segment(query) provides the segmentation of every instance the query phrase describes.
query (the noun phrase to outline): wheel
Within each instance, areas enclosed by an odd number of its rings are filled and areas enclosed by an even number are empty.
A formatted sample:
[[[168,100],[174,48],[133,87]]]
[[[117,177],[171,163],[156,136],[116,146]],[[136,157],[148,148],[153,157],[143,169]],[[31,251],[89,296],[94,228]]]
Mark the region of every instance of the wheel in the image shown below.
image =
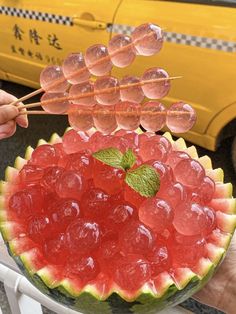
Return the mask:
[[[236,174],[236,135],[233,139],[231,149],[231,153],[232,163]]]

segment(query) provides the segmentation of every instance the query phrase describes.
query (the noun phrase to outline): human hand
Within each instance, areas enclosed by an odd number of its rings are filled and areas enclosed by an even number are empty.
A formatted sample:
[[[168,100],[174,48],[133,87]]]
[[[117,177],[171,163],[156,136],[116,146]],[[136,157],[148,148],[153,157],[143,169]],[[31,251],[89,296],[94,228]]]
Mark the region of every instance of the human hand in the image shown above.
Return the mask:
[[[10,94],[2,90],[0,90],[0,139],[6,138],[11,136],[15,133],[17,124],[22,127],[27,128],[28,126],[28,120],[26,115],[19,115],[19,111],[17,108],[17,106],[13,106],[9,105],[9,104],[17,99],[17,98]],[[19,103],[18,106],[21,104],[23,103]]]
[[[216,308],[226,313],[231,314],[236,313],[236,252],[236,233],[232,239],[231,244],[224,261],[217,271],[213,277],[205,287],[192,297],[196,299],[196,300],[200,302]]]

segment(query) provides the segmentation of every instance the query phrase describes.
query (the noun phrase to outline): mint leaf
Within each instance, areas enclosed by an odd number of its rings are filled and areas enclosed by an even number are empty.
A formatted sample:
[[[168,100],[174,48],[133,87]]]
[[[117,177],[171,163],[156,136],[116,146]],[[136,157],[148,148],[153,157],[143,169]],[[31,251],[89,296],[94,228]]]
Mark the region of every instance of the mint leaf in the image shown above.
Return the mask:
[[[158,191],[160,187],[160,179],[159,175],[152,166],[151,166],[144,164],[139,167],[133,170],[128,171],[126,174],[125,180],[128,185],[142,196],[146,197],[150,197],[155,196]]]
[[[136,160],[136,157],[133,152],[132,149],[128,149],[124,154],[121,161],[121,165],[124,170],[129,170],[127,169],[133,168],[131,167],[135,164]]]
[[[122,168],[121,163],[123,155],[117,148],[110,147],[110,148],[103,149],[96,152],[92,154],[93,157],[98,160],[110,166],[117,168]]]

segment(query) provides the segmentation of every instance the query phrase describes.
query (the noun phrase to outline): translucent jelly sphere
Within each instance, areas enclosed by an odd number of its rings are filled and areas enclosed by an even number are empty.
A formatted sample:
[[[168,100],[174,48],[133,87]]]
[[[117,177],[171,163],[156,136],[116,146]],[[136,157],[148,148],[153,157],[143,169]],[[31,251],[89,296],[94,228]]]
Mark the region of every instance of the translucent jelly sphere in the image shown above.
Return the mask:
[[[140,122],[144,129],[151,132],[155,132],[160,130],[164,127],[166,120],[166,110],[164,106],[159,102],[149,101],[144,104],[141,108],[141,113]]]
[[[68,113],[68,118],[70,126],[77,131],[86,131],[92,128],[93,126],[93,120],[92,111],[92,107],[88,107],[86,108],[85,106],[76,104],[71,104],[73,105],[70,105]]]
[[[143,85],[142,88],[143,91],[145,96],[151,99],[160,99],[166,96],[168,93],[170,89],[170,81],[166,80],[162,81],[152,82]],[[144,73],[141,79],[143,81],[160,79],[161,78],[167,78],[169,77],[168,73],[164,70],[156,67],[152,68],[151,68],[144,72]]]
[[[174,173],[177,181],[181,183],[186,186],[193,187],[197,187],[202,184],[203,180],[205,176],[205,171],[201,164],[196,160],[190,158],[188,159],[183,159],[178,163],[174,169]]]
[[[125,85],[131,85],[131,86],[124,89],[122,87],[120,90],[120,97],[122,101],[127,101],[139,103],[143,101],[144,97],[144,94],[142,89],[141,86],[134,86],[131,84],[139,83],[140,81],[141,80],[137,77],[131,76],[127,76],[120,80],[120,83],[121,87]]]
[[[72,84],[76,84],[81,83],[88,80],[90,77],[90,73],[86,67],[83,54],[79,52],[80,53],[75,53],[69,54],[66,58],[63,63],[62,68],[64,75],[68,81],[68,82]]]
[[[143,24],[137,27],[132,33],[132,40],[135,47],[139,54],[145,56],[149,56],[154,55],[154,54],[159,52],[162,47],[163,43],[163,33],[160,27],[156,25],[149,23],[145,24]]]
[[[183,133],[188,131],[193,127],[195,123],[197,118],[195,110],[188,104],[187,104],[183,102],[177,102],[172,105],[167,111],[166,124],[169,129],[173,132],[178,133]]]
[[[85,57],[85,62],[87,66],[89,71],[94,75],[98,76],[102,76],[107,74],[111,71],[112,67],[112,63],[109,56],[107,47],[103,45],[97,44],[90,47],[86,50]]]
[[[70,103],[69,100],[62,98],[68,97],[68,93],[64,92],[65,93],[61,92],[47,92],[42,95],[41,100],[40,98],[42,108],[47,112],[52,113],[61,114],[66,112],[68,108]],[[63,100],[58,100],[61,98]]]
[[[141,105],[139,104],[126,101],[122,102],[120,102],[115,106],[116,116],[116,120],[119,127],[125,130],[134,130],[138,128],[140,123],[140,115]]]
[[[144,223],[147,226],[154,230],[158,233],[161,233],[167,228],[171,225],[174,217],[174,211],[169,203],[164,200],[157,197],[152,197],[154,198],[149,198],[145,201],[142,204],[139,209],[139,217],[140,221]]]
[[[81,105],[88,106],[92,106],[96,103],[93,92],[94,92],[94,85],[92,82],[88,81],[89,82],[79,83],[81,84],[72,85],[69,90],[69,96],[74,98],[75,99],[71,99],[71,103],[79,104]],[[86,96],[82,97],[84,93],[84,95]],[[88,95],[88,96],[85,95],[89,94]],[[75,97],[79,96],[78,97],[78,98]]]
[[[111,105],[112,106],[104,105],[98,105],[98,104],[94,106],[93,111],[93,117],[94,125],[98,131],[99,131],[104,134],[109,134],[114,131],[117,127],[117,124],[115,114],[115,107]]]
[[[136,52],[131,39],[130,37],[126,35],[119,34],[115,36],[109,41],[108,47],[108,51],[112,62],[115,66],[123,68],[131,64],[134,60],[136,56]]]
[[[118,79],[114,77],[110,76],[106,76],[100,78],[96,80],[95,85],[94,83],[95,98],[97,102],[103,105],[113,105],[120,101],[119,83]]]
[[[43,69],[40,75],[40,84],[42,88],[46,91],[55,92],[64,92],[68,89],[69,84],[64,75],[61,67],[57,65],[51,65],[53,66],[48,66]]]

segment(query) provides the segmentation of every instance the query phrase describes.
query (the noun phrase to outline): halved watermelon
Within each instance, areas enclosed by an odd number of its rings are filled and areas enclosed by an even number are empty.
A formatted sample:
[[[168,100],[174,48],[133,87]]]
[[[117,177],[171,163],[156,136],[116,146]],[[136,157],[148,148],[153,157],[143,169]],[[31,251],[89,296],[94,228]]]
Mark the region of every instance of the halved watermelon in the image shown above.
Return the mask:
[[[58,302],[86,314],[97,313],[105,314],[114,313],[126,314],[131,313],[154,313],[169,306],[173,306],[185,300],[203,287],[213,274],[225,255],[236,225],[236,203],[232,196],[232,185],[223,181],[223,170],[212,168],[210,157],[204,156],[199,158],[193,146],[187,148],[183,139],[173,140],[169,133],[164,133],[167,147],[171,143],[165,160],[160,162],[162,156],[149,152],[146,148],[140,153],[140,148],[147,139],[155,143],[156,136],[142,135],[140,131],[102,137],[97,133],[81,136],[81,142],[62,143],[62,139],[55,133],[47,144],[43,139],[38,142],[44,150],[35,150],[31,147],[27,148],[25,158],[17,157],[14,167],[7,167],[5,181],[1,183],[0,210],[0,229],[9,252],[27,278],[41,291]],[[187,153],[191,160],[195,160],[206,176],[214,181],[214,193],[207,199],[209,193],[199,200],[198,188],[192,183],[182,184],[187,196],[191,191],[191,202],[199,205],[198,210],[203,210],[200,214],[207,212],[206,220],[208,225],[198,233],[188,229],[186,235],[181,230],[187,226],[176,219],[177,208],[181,208],[188,202],[182,199],[177,202],[178,194],[169,194],[170,200],[166,195],[169,183],[159,174],[161,186],[156,195],[149,198],[166,201],[175,213],[168,216],[168,224],[165,228],[158,224],[159,218],[150,221],[143,203],[150,199],[144,194],[145,187],[139,194],[140,186],[134,189],[124,181],[125,172],[119,167],[113,168],[108,164],[114,162],[114,156],[102,162],[92,158],[88,146],[88,141],[92,141],[92,151],[103,148],[119,148],[120,153],[115,152],[120,157],[129,146],[138,155],[135,163],[127,152],[124,164],[132,164],[130,172],[134,174],[145,163],[157,170],[161,167],[169,170],[173,166],[174,176],[181,176],[176,158],[168,163],[169,154],[174,151]],[[93,208],[88,201],[92,194],[91,189],[97,189],[104,199],[109,199],[113,206],[102,207],[98,201]],[[78,189],[62,187],[62,182],[66,182],[65,169],[78,184],[86,186],[86,196]],[[88,227],[86,237],[80,236],[81,242],[71,242],[72,235],[79,234],[81,222],[85,220]],[[200,252],[194,262],[191,258],[179,257],[179,252],[183,255],[183,246]],[[152,234],[141,240],[129,236],[137,226],[144,234]],[[62,250],[58,242],[49,242],[59,236],[66,244]],[[31,215],[28,211],[28,194],[23,194],[30,189]],[[43,195],[43,202],[36,192],[41,193],[38,184],[48,196]],[[52,222],[56,224],[44,233],[44,229]],[[63,213],[58,211],[62,203],[66,209]],[[181,156],[179,162],[188,158],[186,154]],[[98,229],[102,233],[98,244]],[[159,250],[155,258],[153,254],[157,251],[157,242]],[[166,222],[167,215],[163,218],[163,226]],[[45,176],[48,171],[54,175]],[[130,241],[137,245],[130,247]],[[90,169],[91,161],[93,165],[92,173]],[[65,153],[69,146],[71,152]],[[152,154],[148,161],[147,154]],[[141,207],[144,214],[140,215]],[[149,245],[150,250],[145,251]],[[107,183],[108,174],[110,178]]]

